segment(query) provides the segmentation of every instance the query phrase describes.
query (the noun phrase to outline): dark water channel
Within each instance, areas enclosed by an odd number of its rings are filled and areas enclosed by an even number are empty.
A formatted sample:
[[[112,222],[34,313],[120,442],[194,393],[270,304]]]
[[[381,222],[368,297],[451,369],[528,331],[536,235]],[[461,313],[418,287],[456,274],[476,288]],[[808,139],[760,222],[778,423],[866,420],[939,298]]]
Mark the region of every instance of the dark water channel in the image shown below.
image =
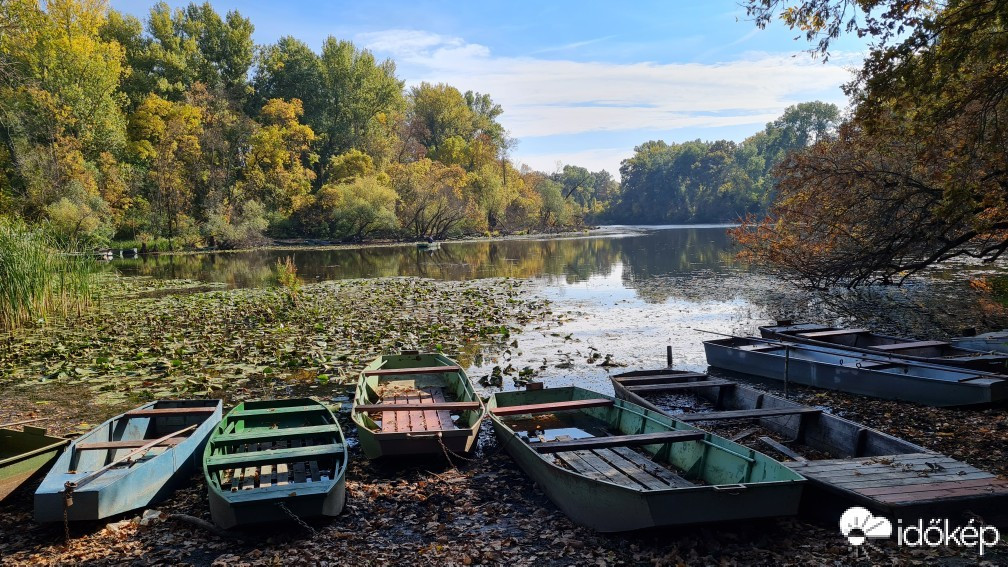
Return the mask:
[[[931,271],[901,287],[810,292],[760,273],[735,261],[733,246],[723,226],[692,226],[684,227],[611,227],[578,237],[449,242],[430,252],[411,245],[254,251],[159,256],[136,260],[115,260],[111,264],[123,274],[167,279],[188,279],[244,287],[275,285],[274,269],[278,260],[291,256],[303,281],[410,276],[446,280],[485,278],[518,278],[532,281],[537,293],[551,300],[561,322],[530,326],[517,336],[518,347],[469,369],[475,379],[490,372],[493,366],[533,369],[550,386],[575,384],[611,393],[606,373],[622,370],[599,365],[607,358],[634,369],[665,365],[666,344],[672,346],[675,366],[695,371],[707,368],[701,341],[717,337],[714,333],[751,334],[762,324],[781,318],[860,326],[921,338],[944,338],[970,326],[981,331],[1008,327],[1008,314],[998,293],[1004,280],[1002,265],[955,264]]]

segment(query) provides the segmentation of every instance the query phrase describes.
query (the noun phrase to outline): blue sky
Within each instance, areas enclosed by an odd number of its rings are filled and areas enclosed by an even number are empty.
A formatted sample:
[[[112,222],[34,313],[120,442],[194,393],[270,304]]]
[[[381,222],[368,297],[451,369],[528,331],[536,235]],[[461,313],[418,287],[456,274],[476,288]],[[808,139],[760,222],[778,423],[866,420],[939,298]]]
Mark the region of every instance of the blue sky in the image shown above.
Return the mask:
[[[779,22],[759,31],[735,1],[686,2],[518,1],[440,2],[422,0],[385,2],[221,0],[211,2],[221,14],[236,8],[256,25],[254,40],[264,45],[291,34],[317,50],[328,35],[351,41],[397,63],[397,75],[409,86],[423,81],[448,83],[460,89],[487,93],[505,109],[500,121],[518,142],[512,153],[514,160],[551,173],[561,163],[608,170],[617,176],[620,161],[632,155],[634,146],[654,138],[676,143],[696,139],[744,139],[781,114],[788,105],[820,99],[845,108],[847,102],[840,88],[863,59],[865,46],[852,36],[835,42],[829,62],[814,60],[805,52],[809,45]],[[112,7],[144,18],[154,1],[112,0]],[[171,2],[171,6],[183,6],[189,2]]]

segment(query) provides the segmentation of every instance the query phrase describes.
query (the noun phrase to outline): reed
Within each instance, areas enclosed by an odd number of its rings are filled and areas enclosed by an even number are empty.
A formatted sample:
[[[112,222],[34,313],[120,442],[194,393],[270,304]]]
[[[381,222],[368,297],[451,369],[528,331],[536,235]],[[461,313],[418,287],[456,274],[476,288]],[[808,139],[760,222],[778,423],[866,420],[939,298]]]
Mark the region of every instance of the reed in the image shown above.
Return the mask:
[[[54,316],[65,316],[75,312],[79,312],[91,303],[94,266],[92,258],[84,254],[66,254],[59,250],[52,239],[42,229],[29,227],[17,221],[11,221],[0,218],[0,329],[12,329]]]

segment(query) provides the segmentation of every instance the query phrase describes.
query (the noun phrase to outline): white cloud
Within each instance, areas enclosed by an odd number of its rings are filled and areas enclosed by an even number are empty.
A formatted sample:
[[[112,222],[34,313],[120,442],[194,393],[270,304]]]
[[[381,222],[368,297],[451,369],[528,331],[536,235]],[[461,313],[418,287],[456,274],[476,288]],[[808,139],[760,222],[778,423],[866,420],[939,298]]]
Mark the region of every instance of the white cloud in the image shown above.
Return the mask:
[[[847,101],[838,87],[850,79],[850,72],[839,64],[842,54],[835,54],[828,65],[802,54],[747,53],[739,59],[710,64],[641,62],[626,64],[531,57],[495,57],[487,47],[460,39],[416,30],[389,30],[358,35],[356,42],[380,54],[393,56],[408,86],[424,81],[450,84],[460,89],[488,93],[506,110],[500,120],[515,138],[620,131],[666,132],[686,128],[706,128],[755,124],[753,131],[781,114],[788,105],[817,99],[845,106]],[[595,149],[577,154],[556,154],[589,156],[611,150]],[[529,163],[543,160],[529,156]]]

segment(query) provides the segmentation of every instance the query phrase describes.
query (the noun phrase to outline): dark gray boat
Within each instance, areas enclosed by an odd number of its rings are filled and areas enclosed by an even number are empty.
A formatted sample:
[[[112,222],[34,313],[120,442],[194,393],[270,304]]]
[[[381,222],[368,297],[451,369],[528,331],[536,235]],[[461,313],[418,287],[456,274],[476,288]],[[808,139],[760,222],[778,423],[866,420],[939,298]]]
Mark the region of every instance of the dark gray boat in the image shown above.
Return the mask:
[[[1008,398],[1008,376],[863,353],[766,339],[734,337],[703,342],[709,366],[735,372],[810,386],[881,398],[913,402],[940,407],[970,406],[1000,402]]]
[[[856,328],[850,329],[805,323],[795,324],[785,324],[758,327],[762,337],[832,348],[836,348],[921,362],[981,370],[989,372],[1005,372],[1008,368],[1008,354],[986,352],[952,344],[945,341],[924,341],[875,333],[867,329]]]
[[[724,423],[753,425],[732,439],[762,451],[771,451],[784,457],[782,463],[805,476],[809,481],[801,505],[803,515],[835,518],[847,507],[859,505],[892,518],[912,518],[927,513],[953,514],[967,509],[985,516],[1003,509],[1008,500],[1008,482],[992,474],[910,442],[835,415],[729,380],[713,378],[706,374],[669,369],[657,369],[622,373],[611,377],[616,397],[680,420],[710,428]],[[681,413],[685,405],[691,413]]]

